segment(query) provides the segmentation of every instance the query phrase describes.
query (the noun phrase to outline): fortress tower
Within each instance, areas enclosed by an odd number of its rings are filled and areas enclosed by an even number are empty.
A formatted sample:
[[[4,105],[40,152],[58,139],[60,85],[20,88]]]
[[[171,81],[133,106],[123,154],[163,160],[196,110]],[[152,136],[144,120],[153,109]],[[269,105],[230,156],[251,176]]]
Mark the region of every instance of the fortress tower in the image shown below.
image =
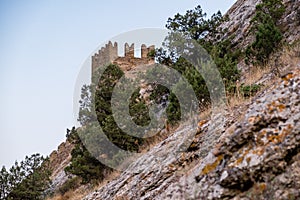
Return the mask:
[[[92,55],[92,72],[94,72],[96,68],[100,67],[98,66],[103,66],[109,63],[110,63],[117,58],[118,58],[118,44],[115,42],[113,46],[111,41],[109,41],[109,43],[104,46],[106,47],[102,47],[98,52],[99,53],[95,53],[93,57]]]
[[[144,44],[141,45],[141,56],[140,58],[136,57],[134,57],[135,47],[134,49],[134,44],[129,45],[128,43],[125,43],[124,48],[124,56],[118,56],[118,44],[115,42],[113,45],[111,41],[110,41],[96,53],[92,56],[92,73],[98,68],[106,65],[111,63],[114,64],[118,65],[123,71],[128,71],[135,67],[139,65],[147,65],[154,64],[154,58],[148,56],[149,52],[154,51],[156,46],[152,45],[148,47]]]

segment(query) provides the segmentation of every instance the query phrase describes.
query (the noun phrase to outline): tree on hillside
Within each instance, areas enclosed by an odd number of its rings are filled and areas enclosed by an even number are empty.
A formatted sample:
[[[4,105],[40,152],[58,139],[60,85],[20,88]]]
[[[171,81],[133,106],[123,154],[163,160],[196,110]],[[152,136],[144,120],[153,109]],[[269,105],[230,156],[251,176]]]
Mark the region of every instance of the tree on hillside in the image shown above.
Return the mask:
[[[110,64],[106,68],[100,77],[93,77],[94,80],[92,85],[88,86],[82,86],[78,121],[84,126],[78,129],[74,127],[70,130],[67,130],[67,139],[75,145],[75,146],[71,153],[72,156],[70,165],[64,169],[65,171],[81,177],[83,184],[88,183],[95,183],[102,180],[107,172],[112,170],[100,162],[97,158],[104,156],[114,157],[115,159],[119,159],[115,152],[106,152],[110,155],[101,155],[107,150],[99,131],[99,125],[103,132],[111,142],[118,146],[118,147],[127,151],[139,151],[139,145],[142,144],[142,139],[137,137],[132,136],[122,131],[115,121],[113,115],[111,105],[112,92],[118,81],[124,74],[118,66]],[[147,124],[149,120],[147,116],[147,110],[145,105],[142,101],[138,102],[133,101],[139,96],[138,91],[135,91],[129,104],[130,112],[133,121],[142,126]],[[123,104],[127,102],[119,102]]]
[[[110,169],[104,165],[94,157],[92,156],[88,150],[87,150],[78,134],[78,130],[76,130],[74,126],[71,130],[67,129],[67,138],[70,143],[74,144],[74,148],[71,153],[72,156],[70,165],[68,165],[65,169],[66,172],[69,173],[76,175],[81,178],[83,184],[90,183],[94,183],[102,180],[104,177],[105,172],[110,171]],[[86,128],[90,130],[92,129],[90,124],[88,124]]]
[[[10,191],[9,183],[8,181],[9,173],[4,166],[3,166],[0,172],[0,199],[5,199],[9,193]]]
[[[240,58],[241,54],[240,50],[235,50],[231,41],[231,38],[225,38],[227,29],[221,29],[219,25],[228,19],[222,16],[221,11],[214,14],[209,18],[207,18],[200,5],[192,10],[188,10],[184,15],[177,14],[172,18],[168,19],[166,26],[171,32],[171,34],[166,38],[165,45],[167,50],[159,49],[157,51],[157,60],[161,63],[169,66],[175,69],[183,75],[189,82],[191,84],[200,103],[200,108],[206,108],[210,103],[210,95],[206,83],[201,75],[195,67],[185,59],[181,57],[176,57],[176,53],[172,51],[172,44],[177,45],[179,41],[172,37],[172,33],[183,33],[186,37],[194,40],[206,50],[216,64],[221,76],[226,82],[225,86],[228,91],[231,91],[231,88],[235,86],[235,82],[239,79],[239,71],[237,68],[237,63]],[[172,97],[170,100],[170,107],[173,113],[178,113],[178,105],[176,98]]]
[[[256,6],[256,13],[251,22],[252,26],[252,30],[255,34],[255,38],[254,42],[247,47],[246,51],[247,61],[250,61],[255,64],[265,64],[269,58],[272,53],[278,48],[283,37],[282,33],[279,26],[279,20],[282,16],[285,11],[285,8],[283,4],[282,0],[264,0]]]
[[[83,85],[83,86],[81,89],[81,99],[79,100],[80,108],[79,106],[78,120],[82,126],[83,126],[89,123],[95,122],[97,119],[96,115],[94,114],[95,112],[95,103],[93,95],[92,97],[93,91],[93,89],[91,85]]]
[[[125,73],[116,65],[112,65],[107,66],[107,67],[97,83],[97,89],[95,93],[95,106],[97,118],[100,125],[103,131],[111,142],[112,142],[120,148],[127,151],[131,151],[135,152],[138,151],[139,147],[137,144],[142,144],[142,138],[132,136],[122,131],[123,130],[119,127],[114,119],[112,110],[111,106],[112,94],[115,86],[118,81]],[[131,116],[136,119],[142,118],[141,114],[142,114],[145,107],[130,103],[129,105],[131,110]],[[126,102],[118,102],[121,103],[128,103]],[[124,92],[123,96],[127,94]],[[127,87],[123,85],[122,87]],[[127,91],[125,89],[122,91]]]
[[[265,15],[271,16],[270,17],[270,18],[277,26],[280,19],[284,13],[285,11],[285,7],[282,0],[262,0],[262,2],[256,6],[256,17],[255,15],[254,20],[262,21],[265,19],[264,16]],[[261,18],[259,19],[255,19],[256,18]]]
[[[220,11],[212,15],[211,19],[206,19],[207,15],[202,9],[200,5],[199,5],[193,10],[189,10],[183,15],[182,15],[178,13],[173,17],[175,18],[169,18],[167,21],[166,28],[172,31],[178,32],[185,33],[191,37],[189,38],[196,40],[203,39],[208,36],[217,39],[215,36],[219,33],[220,33],[220,30],[218,30],[218,27],[224,20]]]
[[[48,159],[43,157],[39,154],[34,154],[30,157],[26,156],[24,161],[22,161],[19,163],[17,162],[7,171],[5,167],[2,168],[0,176],[0,195],[1,199],[12,199],[16,200],[33,199],[44,199],[45,191],[48,187],[50,183],[50,176],[51,172],[48,165]]]

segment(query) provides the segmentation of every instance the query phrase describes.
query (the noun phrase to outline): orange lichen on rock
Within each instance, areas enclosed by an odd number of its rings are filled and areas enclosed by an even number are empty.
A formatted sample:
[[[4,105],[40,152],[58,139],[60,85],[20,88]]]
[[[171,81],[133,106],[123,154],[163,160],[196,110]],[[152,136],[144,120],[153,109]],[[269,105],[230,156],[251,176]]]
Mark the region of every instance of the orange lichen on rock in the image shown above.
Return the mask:
[[[201,175],[203,175],[207,174],[212,171],[216,169],[216,168],[220,163],[223,158],[223,155],[219,155],[215,160],[213,163],[210,163],[205,166],[202,170]]]
[[[248,118],[248,122],[251,124],[255,124],[261,120],[261,117],[259,116],[252,116]]]
[[[278,104],[280,105],[277,105],[278,110],[281,112],[285,110],[286,108],[287,107],[283,104]]]
[[[248,165],[251,161],[251,157],[247,157],[246,160]]]
[[[265,144],[265,143],[262,139],[264,138],[267,133],[267,132],[264,128],[257,136],[256,134],[255,140],[256,144],[261,146]]]
[[[282,80],[287,81],[288,81],[295,77],[295,74],[291,72],[289,73],[285,74],[287,75],[282,76]]]
[[[286,108],[287,107],[283,104],[276,101],[272,101],[274,102],[270,102],[272,103],[267,105],[267,106],[270,113],[274,113],[272,112],[277,111],[281,112],[285,110]]]
[[[198,135],[201,131],[202,129],[203,131],[203,126],[209,121],[207,120],[202,120],[199,122],[198,122],[197,126],[198,124],[197,129],[197,133]]]
[[[244,152],[239,154],[243,154],[237,159],[236,160],[233,165],[234,166],[236,166],[240,164],[244,161],[244,159],[247,155],[248,153],[249,155],[250,150],[252,147],[252,145],[249,145],[251,146],[246,149],[247,150],[242,151]]]
[[[260,194],[264,192],[265,191],[267,187],[266,183],[257,183],[256,185],[255,183],[254,189],[256,194]]]
[[[283,82],[286,87],[288,85],[290,80],[294,78],[296,74],[291,72],[288,73],[281,77],[284,82]]]
[[[201,127],[209,121],[207,120],[202,120],[198,123],[198,127]]]
[[[238,165],[242,163],[244,159],[244,155],[240,157],[235,161],[235,165]]]
[[[291,133],[293,127],[291,127],[293,126],[289,124],[288,126],[281,131],[281,133],[277,134],[278,133],[274,132],[275,134],[270,135],[267,137],[268,141],[273,143],[275,144],[282,143],[287,135]]]
[[[265,151],[265,147],[258,147],[258,148],[252,151],[252,153],[260,156],[263,155],[264,151]]]

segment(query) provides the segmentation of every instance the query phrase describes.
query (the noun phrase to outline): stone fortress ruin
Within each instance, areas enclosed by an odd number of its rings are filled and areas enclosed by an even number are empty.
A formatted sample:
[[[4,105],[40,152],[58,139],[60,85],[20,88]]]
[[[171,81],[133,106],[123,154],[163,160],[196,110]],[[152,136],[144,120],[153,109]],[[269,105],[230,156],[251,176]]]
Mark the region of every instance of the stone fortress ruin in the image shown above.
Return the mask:
[[[149,56],[150,52],[155,50],[155,46],[153,45],[152,45],[148,47],[144,44],[141,45],[141,57],[135,57],[134,54],[135,50],[134,47],[134,43],[129,46],[129,44],[125,42],[124,48],[124,52],[125,52],[124,56],[119,56],[118,53],[118,43],[116,42],[115,41],[113,45],[111,41],[110,41],[96,53],[92,56],[92,74],[98,68],[102,66],[104,66],[110,63],[118,65],[123,71],[128,71],[140,65],[149,65],[154,64],[154,57]]]

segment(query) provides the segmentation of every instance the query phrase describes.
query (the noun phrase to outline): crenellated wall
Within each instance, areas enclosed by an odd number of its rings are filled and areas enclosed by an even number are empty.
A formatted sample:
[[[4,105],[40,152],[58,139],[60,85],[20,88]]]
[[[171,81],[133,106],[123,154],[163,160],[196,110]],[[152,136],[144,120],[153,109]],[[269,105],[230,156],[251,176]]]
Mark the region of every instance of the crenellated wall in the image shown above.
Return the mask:
[[[130,45],[127,43],[125,43],[124,48],[124,56],[118,56],[118,45],[116,41],[114,44],[110,41],[96,53],[92,56],[92,72],[93,72],[98,68],[102,66],[104,66],[110,63],[117,64],[122,70],[127,71],[139,65],[144,65],[153,64],[154,62],[154,58],[152,58],[148,57],[148,53],[155,49],[155,48],[154,44],[148,47],[144,44],[141,45],[141,57],[135,57],[134,54],[135,50],[134,43]]]
[[[118,45],[115,41],[114,46],[110,40],[109,43],[104,46],[106,47],[102,47],[98,52],[99,53],[95,53],[93,57],[92,55],[92,72],[94,72],[94,70],[100,66],[106,65],[106,64],[110,63],[117,58],[118,58]]]

